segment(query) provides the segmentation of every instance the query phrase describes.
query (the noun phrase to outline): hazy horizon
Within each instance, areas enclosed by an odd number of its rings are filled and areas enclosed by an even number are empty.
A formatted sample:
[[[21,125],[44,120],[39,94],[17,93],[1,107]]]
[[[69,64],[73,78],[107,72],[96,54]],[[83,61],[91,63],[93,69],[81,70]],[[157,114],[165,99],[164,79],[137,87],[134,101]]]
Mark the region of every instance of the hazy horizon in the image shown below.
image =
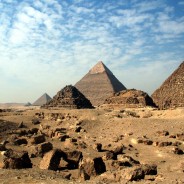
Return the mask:
[[[111,1],[103,0],[99,1],[95,0],[65,0],[61,1],[57,0],[39,0],[35,1],[27,0],[1,0],[0,3],[0,54],[0,66],[1,80],[0,103],[14,102],[21,103],[31,102],[32,103],[45,93],[52,97],[61,89],[66,85],[70,84],[75,85],[98,61],[102,61],[109,68],[119,81],[129,89],[133,88],[142,90],[151,95],[169,76],[180,64],[184,59],[184,2],[181,0],[176,1],[170,0],[123,0]]]

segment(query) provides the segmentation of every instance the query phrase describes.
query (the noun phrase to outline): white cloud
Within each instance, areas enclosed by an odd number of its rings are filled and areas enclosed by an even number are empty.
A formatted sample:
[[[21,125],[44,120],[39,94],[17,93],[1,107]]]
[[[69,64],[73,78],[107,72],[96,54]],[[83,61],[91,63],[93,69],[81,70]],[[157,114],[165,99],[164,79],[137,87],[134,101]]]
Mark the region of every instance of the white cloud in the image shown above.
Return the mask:
[[[169,20],[171,21],[160,21],[159,24],[159,29],[157,29],[161,32],[166,33],[176,34],[180,34],[184,33],[184,21],[175,21]]]
[[[183,1],[181,1],[177,3],[179,4],[177,5],[182,5],[183,7],[184,3]]]
[[[27,35],[23,30],[19,29],[12,29],[11,33],[10,34],[10,40],[9,38],[10,42],[10,43],[15,44],[22,44],[25,40],[26,42],[27,36]]]
[[[42,8],[44,7],[44,3],[38,0],[37,0],[33,2],[33,5],[37,8],[43,9]]]
[[[111,23],[117,25],[115,26],[119,28],[125,26],[130,27],[134,27],[138,24],[144,23],[144,22],[148,21],[148,22],[154,18],[151,15],[144,13],[145,14],[139,13],[134,9],[133,10],[129,9],[127,10],[119,10],[117,13],[120,15],[114,16],[114,15],[109,18],[109,20]]]
[[[165,6],[161,1],[157,0],[153,1],[144,1],[136,3],[134,6],[138,12],[146,12],[154,10],[160,8],[158,9],[165,7]]]
[[[83,13],[86,14],[93,12],[93,9],[86,8],[84,7],[80,7],[74,6],[73,5],[72,10],[79,14]]]

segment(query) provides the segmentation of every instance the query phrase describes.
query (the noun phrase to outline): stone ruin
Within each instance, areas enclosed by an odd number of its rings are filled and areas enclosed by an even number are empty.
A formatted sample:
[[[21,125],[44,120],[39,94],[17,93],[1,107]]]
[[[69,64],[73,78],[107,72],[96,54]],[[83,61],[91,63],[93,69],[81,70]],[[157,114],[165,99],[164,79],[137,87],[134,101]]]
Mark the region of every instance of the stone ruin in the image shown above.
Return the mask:
[[[86,108],[93,108],[93,107],[90,101],[75,87],[71,85],[68,85],[65,87],[56,94],[51,101],[50,101],[41,107],[44,108],[60,107],[67,108],[73,108],[77,109]]]
[[[43,112],[36,112],[33,118],[31,127],[22,126],[18,128],[8,129],[8,134],[10,135],[7,140],[7,145],[0,143],[0,152],[3,156],[0,162],[0,169],[19,169],[34,168],[39,173],[43,170],[51,170],[55,171],[54,176],[66,179],[72,181],[65,181],[69,183],[80,183],[87,180],[92,180],[88,183],[115,183],[136,183],[133,181],[137,181],[140,183],[158,183],[160,176],[159,169],[157,172],[157,165],[149,161],[146,165],[144,160],[141,164],[136,155],[133,154],[136,149],[133,144],[141,144],[145,146],[153,146],[158,148],[164,149],[168,152],[168,145],[172,148],[170,153],[176,154],[182,156],[184,153],[182,149],[180,149],[179,142],[184,140],[184,133],[172,134],[166,130],[160,130],[154,133],[157,139],[153,140],[146,136],[144,136],[133,138],[134,137],[133,133],[120,135],[121,139],[116,140],[116,144],[110,146],[99,142],[94,141],[94,144],[88,144],[86,139],[84,140],[81,139],[82,136],[88,136],[81,121],[74,121],[74,117],[77,117],[73,114],[57,114],[56,123],[58,118],[62,117],[64,121],[68,122],[68,116],[73,117],[71,125],[64,128],[60,125],[50,126],[42,121],[47,117],[47,113]],[[122,144],[122,137],[133,135],[131,139],[131,144]],[[172,138],[178,140],[176,141],[172,140],[164,141],[158,137]],[[20,151],[20,147],[22,147],[27,151]],[[77,131],[79,126],[81,126],[81,130]],[[36,119],[40,121],[35,124]],[[34,162],[36,157],[37,163]]]
[[[146,93],[140,90],[133,89],[129,89],[127,90],[123,90],[106,99],[104,103],[104,104],[113,105],[121,105],[121,107],[130,108],[137,108],[142,107],[151,106],[155,107],[155,105],[151,97]]]
[[[179,107],[184,107],[184,62],[181,63],[181,64],[165,81],[152,95],[152,97],[157,106],[161,109],[165,109]]]
[[[42,170],[49,170],[58,171],[61,176],[66,179],[76,181],[95,180],[95,177],[99,177],[100,182],[108,181],[112,183],[117,182],[124,182],[141,180],[146,178],[146,176],[150,176],[157,175],[157,165],[153,164],[147,164],[141,163],[130,156],[126,151],[131,148],[123,145],[112,147],[106,147],[100,143],[96,143],[92,146],[87,144],[79,139],[78,135],[87,134],[83,131],[77,132],[76,128],[80,122],[74,122],[72,128],[50,127],[44,125],[40,122],[39,130],[32,121],[34,127],[30,128],[22,128],[9,131],[10,136],[8,139],[8,147],[4,146],[0,153],[3,154],[3,158],[0,169],[22,169],[39,167]],[[7,148],[10,146],[16,147],[24,146],[27,151],[17,151]],[[31,163],[33,158],[37,158],[39,162],[37,166]],[[91,150],[93,154],[86,154],[86,149]],[[52,144],[58,142],[57,147]],[[56,140],[52,143],[47,141],[52,140]],[[43,112],[39,115],[44,116]],[[36,113],[36,118],[38,114]]]

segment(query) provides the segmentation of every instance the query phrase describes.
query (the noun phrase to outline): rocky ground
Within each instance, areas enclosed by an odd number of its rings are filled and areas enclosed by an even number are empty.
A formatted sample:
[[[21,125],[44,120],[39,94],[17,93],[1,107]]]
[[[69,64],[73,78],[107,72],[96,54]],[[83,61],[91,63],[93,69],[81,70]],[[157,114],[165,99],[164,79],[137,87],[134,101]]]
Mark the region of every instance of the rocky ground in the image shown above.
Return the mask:
[[[161,111],[152,108],[126,109],[116,108],[111,110],[108,106],[102,108],[82,110],[76,110],[58,109],[53,110],[43,109],[24,109],[0,110],[0,142],[5,141],[9,141],[5,144],[0,144],[0,149],[1,153],[0,158],[0,183],[41,183],[102,183],[184,183],[184,143],[184,108]]]

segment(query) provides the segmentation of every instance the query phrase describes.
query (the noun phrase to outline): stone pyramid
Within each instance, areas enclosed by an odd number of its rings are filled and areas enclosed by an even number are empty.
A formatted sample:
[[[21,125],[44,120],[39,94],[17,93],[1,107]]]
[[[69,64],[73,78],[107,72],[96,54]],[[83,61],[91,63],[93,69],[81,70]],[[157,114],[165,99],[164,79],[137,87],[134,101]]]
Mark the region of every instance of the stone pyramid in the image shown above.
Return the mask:
[[[104,105],[115,107],[117,106],[125,108],[140,108],[144,107],[149,106],[155,107],[155,105],[151,97],[145,92],[140,90],[133,89],[129,89],[127,90],[123,90],[106,99],[104,103]]]
[[[31,104],[32,103],[28,102],[23,106],[31,106]]]
[[[32,105],[35,106],[41,106],[45,104],[52,99],[47,93],[44,93],[41,97],[36,100]]]
[[[75,108],[79,109],[84,108],[93,108],[92,104],[91,103],[78,89],[71,85],[69,85],[65,87],[56,94],[51,101],[50,101],[45,105],[42,106],[42,108],[58,107],[69,108]]]
[[[178,68],[168,77],[165,81],[152,95],[152,97],[157,106],[161,109],[165,109],[177,107],[184,107],[184,62],[182,62]]]
[[[91,102],[94,106],[97,106],[103,104],[104,100],[108,97],[113,95],[113,93],[126,89],[125,87],[113,74],[103,63],[104,62],[100,61],[79,81],[75,84],[75,87],[81,91]]]

